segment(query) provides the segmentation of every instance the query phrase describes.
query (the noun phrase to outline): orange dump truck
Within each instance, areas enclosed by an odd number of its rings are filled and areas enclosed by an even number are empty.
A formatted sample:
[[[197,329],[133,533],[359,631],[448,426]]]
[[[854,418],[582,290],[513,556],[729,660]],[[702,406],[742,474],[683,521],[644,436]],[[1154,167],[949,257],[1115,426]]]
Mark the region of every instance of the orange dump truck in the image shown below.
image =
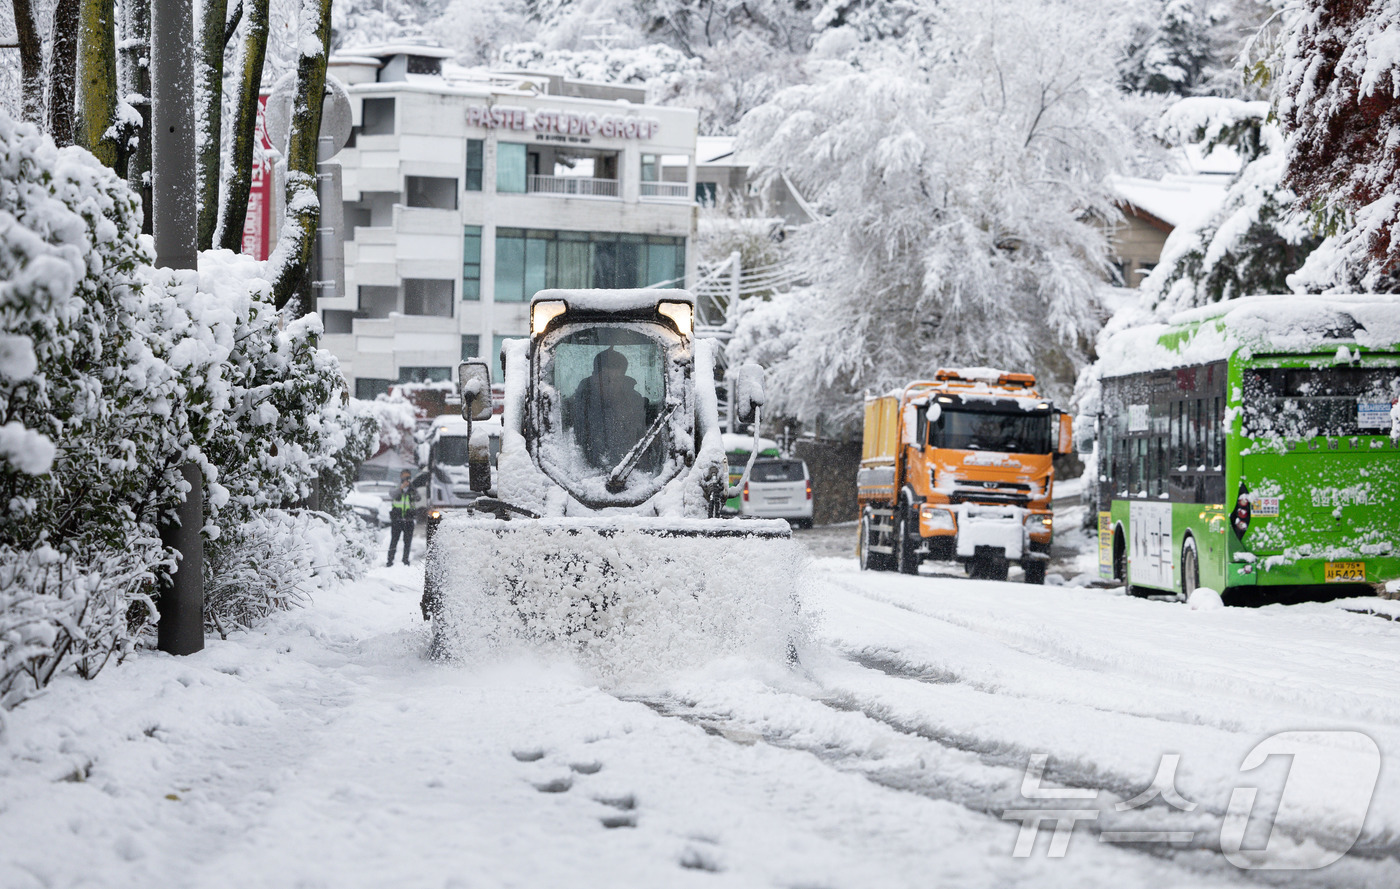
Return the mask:
[[[924,559],[962,561],[970,576],[1006,580],[1011,562],[1020,563],[1027,583],[1043,583],[1053,531],[1051,504],[1053,477],[1052,455],[1070,452],[1072,437],[1070,418],[1036,393],[1034,375],[983,368],[939,369],[932,381],[915,381],[896,391],[865,401],[863,456],[858,477],[858,495],[861,511],[858,550],[862,569],[916,572]]]

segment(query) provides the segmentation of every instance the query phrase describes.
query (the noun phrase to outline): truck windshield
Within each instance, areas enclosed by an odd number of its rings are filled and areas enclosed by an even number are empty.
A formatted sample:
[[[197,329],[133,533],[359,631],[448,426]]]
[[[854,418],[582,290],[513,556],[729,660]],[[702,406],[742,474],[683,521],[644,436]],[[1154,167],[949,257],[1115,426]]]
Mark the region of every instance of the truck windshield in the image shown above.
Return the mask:
[[[436,463],[443,464],[465,466],[469,463],[468,446],[468,439],[464,436],[444,436],[437,441],[434,446],[434,458]]]
[[[1276,437],[1291,439],[1388,433],[1391,427],[1390,406],[1400,395],[1400,368],[1325,367],[1245,369],[1243,376],[1243,432],[1250,437]]]
[[[661,412],[665,398],[664,358],[659,342],[633,329],[600,326],[583,328],[566,334],[553,347],[553,385],[562,397],[562,428],[584,466],[603,473],[614,469],[640,441]],[[637,462],[636,469],[641,474],[654,474],[662,468],[666,436],[663,431]]]
[[[1047,453],[1050,448],[1050,415],[1046,413],[1032,413],[1019,410],[1013,413],[961,410],[944,406],[937,420],[928,424],[928,446],[938,448],[1023,453]]]

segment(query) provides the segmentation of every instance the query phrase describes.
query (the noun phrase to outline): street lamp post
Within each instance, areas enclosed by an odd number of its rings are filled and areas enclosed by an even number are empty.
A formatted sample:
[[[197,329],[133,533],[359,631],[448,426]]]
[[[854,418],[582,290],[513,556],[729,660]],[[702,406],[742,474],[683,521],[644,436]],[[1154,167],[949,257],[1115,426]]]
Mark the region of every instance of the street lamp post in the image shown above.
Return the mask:
[[[194,76],[194,34],[192,0],[151,0],[151,79],[152,217],[157,266],[179,270],[197,270],[197,205]],[[162,542],[178,551],[181,558],[170,583],[161,593],[158,648],[173,654],[190,654],[203,649],[203,549],[201,535],[203,521],[202,474],[197,466],[187,462],[180,466],[181,475],[190,488],[176,514],[177,521],[166,521],[162,528]]]

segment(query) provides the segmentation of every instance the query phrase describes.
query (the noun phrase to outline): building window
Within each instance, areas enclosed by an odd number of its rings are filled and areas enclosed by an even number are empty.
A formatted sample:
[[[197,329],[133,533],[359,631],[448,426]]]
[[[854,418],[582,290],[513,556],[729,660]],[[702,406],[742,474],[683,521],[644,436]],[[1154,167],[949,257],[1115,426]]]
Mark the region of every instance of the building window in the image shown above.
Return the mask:
[[[355,311],[345,310],[328,310],[321,311],[324,333],[329,335],[346,334],[353,334],[353,320],[356,316]]]
[[[479,300],[480,294],[481,226],[464,226],[464,234],[462,300]]]
[[[426,279],[403,279],[404,315],[452,317],[453,284],[452,280]]]
[[[480,357],[480,337],[477,335],[461,335],[461,361],[470,358]]]
[[[392,135],[395,131],[395,100],[391,97],[386,98],[364,98],[362,106],[362,122],[359,129],[359,135],[369,136],[376,135]]]
[[[399,297],[399,292],[397,287],[363,285],[358,287],[358,294],[359,310],[361,317],[370,318],[387,318],[391,312],[398,311]]]
[[[481,191],[483,186],[484,158],[484,140],[467,139],[466,156],[465,191]]]
[[[697,182],[695,186],[696,190],[695,194],[697,203],[707,206],[714,206],[717,201],[717,183],[713,182]]]
[[[498,229],[496,235],[496,256],[495,299],[504,302],[526,301],[543,288],[632,288],[653,286],[678,287],[684,275],[685,255],[685,238],[630,234]]]
[[[409,55],[407,59],[406,68],[408,74],[418,74],[436,76],[440,76],[442,71],[442,60],[438,58],[414,55]]]
[[[355,398],[365,400],[372,400],[381,395],[387,395],[392,382],[386,379],[370,378],[357,378],[355,385]]]
[[[660,180],[660,171],[661,165],[659,155],[651,154],[641,154],[641,181],[646,182],[656,182]]]
[[[406,199],[408,207],[456,210],[458,193],[457,182],[455,178],[407,176],[405,180]]]
[[[503,193],[526,193],[527,171],[526,144],[497,142],[496,190]]]
[[[490,357],[494,366],[494,375],[493,379],[500,381],[504,381],[504,368],[502,358],[502,346],[505,340],[523,337],[525,335],[522,334],[518,335],[494,335],[492,339],[492,353]]]
[[[452,369],[445,367],[400,367],[397,382],[401,384],[412,383],[448,382],[452,380]]]

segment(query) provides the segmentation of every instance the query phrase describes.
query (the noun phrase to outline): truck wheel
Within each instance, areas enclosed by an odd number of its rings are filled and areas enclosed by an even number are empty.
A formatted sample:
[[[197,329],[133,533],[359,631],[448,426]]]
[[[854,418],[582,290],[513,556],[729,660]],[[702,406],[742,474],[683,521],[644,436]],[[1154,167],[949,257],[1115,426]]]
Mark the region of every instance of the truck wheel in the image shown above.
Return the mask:
[[[860,570],[884,570],[884,554],[870,552],[870,546],[872,542],[872,516],[867,512],[862,515],[859,528],[858,551]]]
[[[1048,561],[1036,559],[1028,562],[1023,566],[1024,574],[1024,582],[1028,584],[1039,585],[1044,585]]]
[[[896,568],[901,573],[912,575],[917,575],[919,562],[917,551],[917,538],[911,539],[909,532],[908,510],[901,508],[895,529],[895,538],[893,544],[895,555]]]

